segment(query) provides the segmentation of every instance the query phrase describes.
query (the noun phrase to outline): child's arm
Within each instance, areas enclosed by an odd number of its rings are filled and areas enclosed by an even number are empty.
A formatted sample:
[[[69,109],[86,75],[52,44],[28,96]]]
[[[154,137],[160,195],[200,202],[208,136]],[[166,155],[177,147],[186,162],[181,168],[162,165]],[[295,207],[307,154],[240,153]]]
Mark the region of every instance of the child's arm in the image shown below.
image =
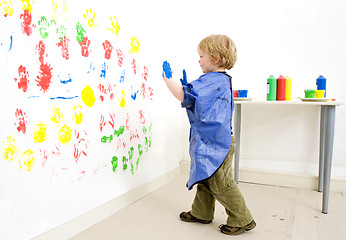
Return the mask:
[[[184,92],[182,86],[181,86],[175,82],[172,78],[167,78],[165,72],[163,72],[163,79],[165,82],[167,86],[170,91],[174,96],[175,97],[181,102],[183,102],[184,98]]]

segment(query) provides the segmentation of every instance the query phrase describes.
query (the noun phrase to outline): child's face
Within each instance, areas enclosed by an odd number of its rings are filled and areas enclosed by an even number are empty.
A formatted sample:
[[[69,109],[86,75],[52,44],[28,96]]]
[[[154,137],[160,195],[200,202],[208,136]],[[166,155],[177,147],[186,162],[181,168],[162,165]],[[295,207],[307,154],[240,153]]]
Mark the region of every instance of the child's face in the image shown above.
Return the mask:
[[[200,57],[199,63],[203,72],[203,73],[207,73],[212,72],[218,70],[219,66],[218,65],[218,61],[216,60],[212,60],[207,52],[204,51],[200,49],[198,49],[198,53]]]

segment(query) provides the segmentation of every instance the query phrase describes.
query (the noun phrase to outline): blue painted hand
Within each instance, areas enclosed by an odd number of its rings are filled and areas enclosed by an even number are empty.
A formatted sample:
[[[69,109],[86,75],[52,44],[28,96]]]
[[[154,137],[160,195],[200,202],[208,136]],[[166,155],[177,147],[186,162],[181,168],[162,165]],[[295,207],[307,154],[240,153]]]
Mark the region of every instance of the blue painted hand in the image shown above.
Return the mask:
[[[188,84],[187,79],[187,77],[185,69],[183,69],[183,77],[184,78],[180,79],[181,83],[183,86]]]
[[[165,75],[168,79],[172,78],[172,71],[170,65],[167,61],[164,61],[163,64],[163,70],[165,74]]]

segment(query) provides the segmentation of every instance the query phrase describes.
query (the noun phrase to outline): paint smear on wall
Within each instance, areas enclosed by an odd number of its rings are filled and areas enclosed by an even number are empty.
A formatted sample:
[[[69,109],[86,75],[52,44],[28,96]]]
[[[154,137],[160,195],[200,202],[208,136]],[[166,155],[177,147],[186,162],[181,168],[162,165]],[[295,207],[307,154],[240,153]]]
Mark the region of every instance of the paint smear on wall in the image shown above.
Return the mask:
[[[131,63],[132,67],[133,70],[135,75],[136,75],[138,69],[137,66],[136,61],[134,58]]]
[[[19,165],[21,169],[25,171],[29,171],[32,170],[35,161],[34,160],[34,154],[32,150],[30,148],[23,153],[21,158],[19,160]]]
[[[22,65],[20,65],[18,69],[19,79],[19,80],[16,78],[14,79],[17,84],[18,84],[18,88],[23,90],[23,92],[26,92],[28,88],[29,80],[28,81],[29,74],[25,67]]]
[[[113,139],[113,135],[108,136],[110,137],[104,136],[102,137],[101,140],[102,143],[110,143]]]
[[[21,0],[22,4],[22,8],[23,10],[27,10],[31,12],[33,8],[32,9],[32,4],[30,0]]]
[[[55,107],[52,110],[53,113],[51,117],[51,121],[55,123],[56,123],[57,126],[61,123],[63,119],[63,115],[59,108]]]
[[[88,135],[86,131],[84,131],[84,134],[77,131],[75,131],[76,140],[76,144],[74,144],[74,157],[76,162],[78,162],[78,161],[82,155],[87,156],[88,141],[86,139],[87,135]]]
[[[120,106],[124,108],[126,103],[125,99],[126,95],[124,91],[122,89],[121,93]]]
[[[86,106],[91,107],[94,105],[96,99],[93,91],[91,87],[89,86],[87,86],[82,90],[81,95],[82,100]]]
[[[57,41],[61,42],[64,38],[66,35],[66,27],[61,25],[62,26],[58,26],[56,30],[56,33]]]
[[[113,49],[113,47],[111,43],[107,40],[105,40],[102,44],[105,51],[105,59],[108,59],[108,61],[111,57],[111,53]]]
[[[69,58],[69,53],[68,48],[70,40],[65,36],[64,36],[58,44],[57,42],[57,46],[60,47],[61,47],[61,54],[64,59],[68,60]]]
[[[105,63],[104,62],[101,66],[101,72],[100,77],[102,78],[106,78],[106,74],[108,67],[109,66]]]
[[[126,74],[125,70],[122,70],[121,73],[119,82],[122,83],[124,82],[125,78],[125,72]]]
[[[0,9],[2,9],[2,13],[4,17],[11,16],[13,15],[13,10],[12,1],[1,1],[0,4]]]
[[[40,20],[38,22],[39,30],[40,34],[43,39],[47,39],[49,35],[48,33],[49,29],[49,26],[50,24],[45,16],[42,16]]]
[[[68,74],[68,79],[66,80],[61,79],[59,75],[58,74],[58,78],[60,78],[60,83],[67,85],[65,84],[72,82],[72,80],[70,74]]]
[[[136,100],[138,92],[139,92],[139,90],[135,91],[132,89],[132,85],[131,87],[131,98],[134,100]]]
[[[91,42],[88,38],[89,37],[85,37],[81,43],[80,42],[81,49],[81,53],[83,57],[88,57],[91,51],[90,49],[89,51],[89,49]]]
[[[129,53],[132,54],[137,53],[139,52],[140,42],[136,37],[132,37],[131,39],[130,48],[131,46]]]
[[[142,75],[145,81],[147,81],[148,77],[148,69],[145,65],[144,67],[144,73]]]
[[[3,141],[3,145],[2,156],[4,160],[12,161],[12,160],[16,158],[19,151],[16,147],[15,144],[15,140],[12,136],[8,136],[6,141]]]
[[[76,124],[81,124],[83,119],[82,106],[80,105],[76,105],[74,108],[74,113],[73,120],[74,120]]]
[[[102,39],[96,47],[90,43],[95,41],[92,34],[88,38],[85,30],[98,26],[95,12],[91,9],[86,9],[80,21],[84,25],[88,24],[85,29],[76,21],[71,25],[76,26],[76,35],[69,38],[66,35],[67,31],[65,26],[59,25],[58,20],[67,16],[66,0],[52,0],[48,13],[39,13],[33,0],[22,0],[23,6],[23,11],[15,11],[19,28],[17,30],[21,31],[21,26],[25,35],[32,35],[37,41],[36,51],[37,55],[32,57],[38,69],[30,79],[36,82],[29,87],[29,74],[26,68],[22,65],[18,68],[18,75],[13,77],[18,88],[24,92],[39,90],[45,93],[49,90],[55,92],[55,88],[63,87],[67,96],[42,96],[36,93],[31,93],[38,96],[28,96],[21,94],[26,98],[37,98],[44,101],[48,99],[54,100],[67,99],[79,98],[79,96],[73,96],[69,93],[78,82],[74,79],[73,84],[67,84],[72,82],[70,75],[63,66],[55,66],[48,58],[47,52],[52,56],[60,58],[60,54],[64,59],[69,60],[72,46],[70,40],[75,37],[81,48],[81,55],[85,57],[94,57],[92,51],[101,51],[95,55],[111,60],[112,52],[114,61],[108,61],[88,62],[84,59],[82,67],[90,63],[90,69],[85,68],[80,70],[83,74],[92,72],[102,83],[96,82],[89,86],[82,85],[80,97],[85,105],[89,107],[94,106],[96,100],[94,90],[99,89],[100,99],[99,104],[103,104],[102,100],[108,98],[115,101],[114,92],[117,93],[117,99],[123,109],[126,104],[126,95],[138,101],[153,94],[148,82],[148,68],[138,62],[139,58],[132,56],[125,59],[124,53],[137,54],[139,50],[141,42],[135,37],[126,38],[127,47],[120,49],[116,40],[113,44],[114,34],[118,37],[120,30],[120,25],[117,17],[111,17],[103,28],[112,38],[108,40]],[[17,108],[15,125],[18,131],[24,134],[28,131],[35,143],[35,147],[26,146],[26,148],[18,150],[13,137],[4,143],[2,154],[7,161],[18,160],[21,170],[31,171],[35,163],[34,156],[42,162],[42,168],[51,169],[50,177],[73,175],[74,180],[90,173],[95,175],[103,167],[109,167],[109,163],[104,162],[93,169],[81,169],[87,165],[62,165],[54,163],[47,165],[51,157],[61,156],[74,159],[76,164],[82,156],[87,156],[88,140],[85,126],[77,126],[73,124],[82,124],[83,118],[82,103],[75,103],[78,99],[70,106],[71,114],[65,125],[62,106],[52,108],[48,121],[39,119],[28,125],[26,114],[22,109]],[[102,133],[101,142],[112,144],[115,156],[121,148],[122,154],[112,158],[112,165],[114,173],[118,168],[133,174],[145,152],[151,145],[150,131],[143,126],[146,122],[145,115],[142,110],[134,112],[136,123],[130,121],[128,112],[125,119],[126,123],[119,124],[121,115],[107,110],[101,117],[100,132],[111,129],[110,133]],[[5,17],[13,14],[12,2],[0,1],[0,15],[2,10]],[[131,83],[132,79],[125,79],[125,71],[129,70],[130,76],[134,75],[138,81]],[[5,3],[12,8],[4,13]],[[117,64],[120,68],[116,66],[115,73],[111,67],[112,63]],[[13,32],[11,36],[10,52],[14,38]],[[58,128],[50,129],[54,122]],[[58,72],[61,67],[65,69],[64,73]],[[65,21],[67,28],[72,24]],[[118,49],[113,52],[116,43]],[[29,123],[32,117],[37,117],[30,114]],[[70,129],[74,125],[78,130]],[[143,102],[139,102],[136,106],[140,106]],[[14,49],[18,44],[13,44]],[[90,116],[94,116],[95,110]]]
[[[13,43],[13,32],[12,35],[10,37],[11,43],[10,41],[10,46],[8,51],[11,51]]]
[[[44,42],[42,40],[36,45],[35,50],[36,48],[36,53],[37,53],[39,57],[39,61],[42,65],[44,62],[45,46]]]
[[[15,114],[17,121],[16,125],[17,127],[18,132],[22,131],[23,135],[24,134],[26,133],[26,129],[27,119],[26,112],[24,112],[20,109],[17,108]]]
[[[41,64],[40,67],[39,75],[37,76],[37,80],[36,80],[38,88],[39,86],[41,91],[42,90],[44,93],[47,92],[51,83],[52,73],[52,69],[53,69],[50,64],[46,63],[45,64]]]
[[[83,17],[87,20],[89,27],[95,27],[99,25],[96,23],[95,22],[95,12],[92,11],[92,9],[86,9],[86,13],[83,14]]]
[[[114,95],[112,87],[112,86],[108,81],[108,85],[99,84],[98,87],[100,94],[99,100],[104,101],[105,97],[104,95],[110,95],[110,99],[112,100],[114,99]],[[116,86],[114,83],[114,87]],[[102,78],[102,75],[101,76]]]
[[[143,114],[144,114],[142,110],[140,110],[138,111],[139,115],[140,121],[141,124],[145,124],[145,118]]]
[[[118,167],[118,158],[115,156],[113,156],[112,159],[111,164],[112,162],[112,168],[113,172],[117,172],[116,171]]]
[[[125,127],[126,126],[120,126],[119,129],[114,131],[114,135],[118,137],[124,133]]]
[[[117,38],[118,36],[118,34],[120,30],[120,25],[118,19],[114,16],[115,17],[110,17],[111,21],[111,23],[112,27],[107,29],[109,30],[115,34],[116,34]]]
[[[45,141],[47,137],[47,128],[46,124],[40,123],[38,124],[37,124],[35,128],[33,133],[32,134],[34,137],[34,142],[37,143],[41,143]]]
[[[34,27],[35,26],[31,23],[32,21],[32,16],[30,11],[28,10],[24,10],[24,13],[20,15],[20,17],[22,20],[22,21],[21,25],[23,34],[27,34],[25,35],[30,36],[32,32],[32,27]]]
[[[58,136],[59,134],[59,142],[63,144],[67,144],[69,143],[71,139],[71,135],[72,131],[70,127],[69,127],[65,124],[59,131]]]
[[[85,37],[86,32],[80,23],[78,22],[76,26],[77,36],[76,35],[76,40],[81,44],[83,41]]]
[[[67,14],[67,5],[66,0],[61,0],[59,4],[55,1],[52,1],[53,9],[54,12],[52,18],[55,19],[55,22],[59,23],[59,19],[63,18],[67,20],[68,19]]]
[[[118,58],[118,66],[121,67],[122,67],[124,59],[124,55],[120,49],[116,50],[116,51]]]

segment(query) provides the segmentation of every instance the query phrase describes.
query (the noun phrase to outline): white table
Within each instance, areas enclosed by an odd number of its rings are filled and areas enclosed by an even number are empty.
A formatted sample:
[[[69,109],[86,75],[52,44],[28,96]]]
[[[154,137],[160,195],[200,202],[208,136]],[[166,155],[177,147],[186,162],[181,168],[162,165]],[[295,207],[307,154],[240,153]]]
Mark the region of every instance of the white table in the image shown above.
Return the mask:
[[[236,99],[235,103],[234,118],[234,133],[237,146],[235,151],[234,166],[234,177],[236,182],[238,183],[239,173],[239,159],[240,147],[241,125],[241,109],[242,105],[254,104],[279,105],[312,105],[316,106],[317,105],[321,107],[320,122],[320,135],[319,158],[319,168],[318,187],[318,191],[323,193],[322,213],[327,214],[328,212],[328,205],[330,186],[331,169],[333,148],[335,121],[335,107],[343,104],[342,102],[332,101],[323,102],[317,101],[303,101],[299,99],[290,101],[269,101],[257,100],[247,101],[239,99]]]

